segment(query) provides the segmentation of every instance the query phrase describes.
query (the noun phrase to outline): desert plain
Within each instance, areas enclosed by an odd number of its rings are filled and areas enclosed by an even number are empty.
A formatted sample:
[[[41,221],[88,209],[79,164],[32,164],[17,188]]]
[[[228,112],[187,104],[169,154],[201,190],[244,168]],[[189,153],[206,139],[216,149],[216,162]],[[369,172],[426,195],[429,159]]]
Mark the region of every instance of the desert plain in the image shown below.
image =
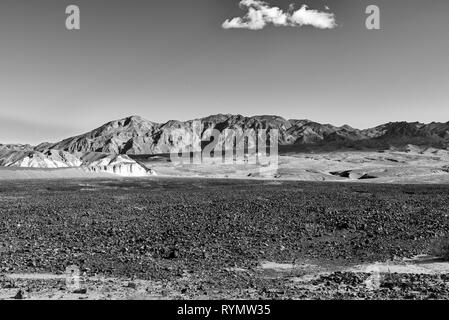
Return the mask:
[[[444,150],[412,148],[403,150],[282,153],[279,158],[279,168],[274,175],[251,166],[201,165],[172,166],[167,156],[133,156],[135,160],[156,172],[156,176],[140,178],[123,178],[103,173],[87,174],[78,168],[58,169],[4,168],[0,169],[0,229],[3,237],[0,243],[0,298],[5,299],[443,299],[449,298],[449,264],[434,250],[449,232],[448,152]],[[80,287],[75,291],[67,286],[66,267],[74,265],[80,269]]]

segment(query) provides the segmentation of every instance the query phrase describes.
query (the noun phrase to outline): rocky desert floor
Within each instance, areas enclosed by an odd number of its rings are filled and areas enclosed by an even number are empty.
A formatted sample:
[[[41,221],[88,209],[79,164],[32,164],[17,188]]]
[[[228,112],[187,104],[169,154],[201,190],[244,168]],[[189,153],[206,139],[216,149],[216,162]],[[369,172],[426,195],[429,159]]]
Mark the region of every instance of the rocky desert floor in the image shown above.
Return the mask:
[[[410,145],[400,150],[362,151],[338,151],[328,152],[324,151],[308,152],[300,152],[284,150],[280,151],[278,167],[277,171],[261,170],[259,166],[244,164],[220,164],[221,160],[205,159],[201,165],[194,165],[190,164],[174,166],[171,162],[169,156],[134,156],[142,163],[156,172],[159,176],[178,177],[192,177],[215,178],[296,180],[301,181],[329,181],[379,183],[400,183],[404,184],[417,183],[427,183],[436,184],[449,182],[449,151],[431,148],[422,148]]]
[[[144,155],[130,156],[160,177],[177,178],[245,179],[256,180],[302,181],[325,181],[377,183],[414,184],[442,184],[449,183],[449,150],[438,149],[410,145],[400,150],[391,149],[375,151],[371,150],[363,151],[334,151],[330,152],[322,151],[301,152],[285,150],[281,150],[278,159],[278,164],[275,170],[241,162],[221,165],[222,159],[204,158],[201,164],[175,165],[171,160],[169,155]],[[89,172],[80,167],[52,169],[0,167],[0,180],[59,179],[108,179],[121,178],[116,175],[104,172]]]
[[[153,177],[140,179],[95,179],[1,181],[0,190],[0,299],[294,299],[449,299],[449,264],[434,255],[435,244],[449,233],[449,185],[341,183],[229,179],[167,178]],[[73,265],[80,269],[80,284],[75,288],[67,284],[66,268]]]

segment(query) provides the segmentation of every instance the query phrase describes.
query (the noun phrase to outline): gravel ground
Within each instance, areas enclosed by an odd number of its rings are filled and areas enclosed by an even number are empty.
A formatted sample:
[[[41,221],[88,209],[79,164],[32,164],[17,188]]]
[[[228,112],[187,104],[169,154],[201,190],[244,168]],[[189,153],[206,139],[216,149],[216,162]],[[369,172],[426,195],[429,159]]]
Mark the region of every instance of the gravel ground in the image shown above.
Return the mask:
[[[409,257],[430,252],[433,242],[449,234],[449,185],[374,185],[362,184],[194,179],[151,179],[135,180],[69,180],[2,182],[0,190],[0,273],[6,275],[18,273],[43,273],[62,274],[69,265],[76,264],[88,278],[97,277],[114,278],[119,285],[109,288],[121,288],[126,281],[147,281],[145,292],[166,298],[300,298],[344,299],[371,298],[449,298],[445,275],[408,275],[391,274],[382,278],[382,286],[373,291],[362,285],[370,273],[357,274],[339,270],[356,264]],[[304,276],[304,271],[271,277],[259,269],[261,261],[298,264],[307,262],[329,271],[304,283],[292,282],[292,277]],[[26,290],[35,280],[22,280],[11,285],[9,277],[3,276],[0,282],[2,290]],[[153,283],[162,284],[161,292],[154,291]]]

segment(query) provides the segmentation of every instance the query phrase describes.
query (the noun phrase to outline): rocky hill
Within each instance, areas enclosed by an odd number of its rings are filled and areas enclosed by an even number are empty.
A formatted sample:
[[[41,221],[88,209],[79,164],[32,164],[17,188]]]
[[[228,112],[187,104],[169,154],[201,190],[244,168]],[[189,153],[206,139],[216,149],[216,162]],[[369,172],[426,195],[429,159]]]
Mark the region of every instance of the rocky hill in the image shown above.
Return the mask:
[[[34,149],[28,146],[15,146],[10,145],[6,146],[0,146],[0,167],[19,168],[33,168],[48,169],[71,168],[79,168],[86,172],[103,174],[104,173],[122,176],[130,176],[139,177],[152,175],[156,174],[152,170],[147,168],[142,164],[130,158],[126,155],[122,155],[93,152],[75,152],[73,153],[65,151],[53,149],[47,149],[40,151]]]
[[[11,150],[7,152],[0,152],[0,166],[11,167],[45,168],[59,168],[76,167],[81,166],[82,162],[78,157],[66,151],[54,150],[46,150],[45,152],[41,152],[33,150]]]

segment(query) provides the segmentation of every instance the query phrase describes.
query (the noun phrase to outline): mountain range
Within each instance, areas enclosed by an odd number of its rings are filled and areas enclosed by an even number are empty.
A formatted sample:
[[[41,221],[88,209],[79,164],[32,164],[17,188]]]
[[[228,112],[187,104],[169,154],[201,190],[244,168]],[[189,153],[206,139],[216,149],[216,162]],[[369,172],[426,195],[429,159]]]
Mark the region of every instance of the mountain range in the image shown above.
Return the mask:
[[[241,130],[256,129],[279,129],[279,145],[284,146],[321,146],[367,148],[385,148],[410,144],[431,146],[446,149],[449,145],[449,122],[444,123],[394,122],[384,124],[373,128],[361,130],[346,125],[339,127],[329,124],[322,124],[308,120],[285,119],[278,116],[262,116],[246,117],[241,115],[219,114],[184,122],[172,120],[162,124],[149,121],[138,116],[133,116],[109,122],[89,132],[54,143],[43,143],[33,148],[38,151],[53,150],[60,150],[70,152],[97,152],[134,155],[141,154],[153,154],[168,153],[181,146],[186,142],[179,140],[174,141],[172,135],[174,130],[186,134],[192,130],[193,121],[200,121],[202,139],[208,141],[210,129],[217,129],[221,132],[225,129],[236,129]]]
[[[42,143],[36,146],[26,145],[0,145],[0,166],[52,168],[81,166],[90,167],[93,171],[103,167],[106,171],[114,171],[122,163],[127,165],[126,172],[131,170],[129,166],[140,166],[131,159],[135,155],[149,155],[170,153],[189,143],[184,139],[192,130],[194,121],[199,121],[202,141],[209,141],[211,129],[216,129],[221,132],[226,129],[246,130],[275,129],[279,130],[279,138],[280,152],[298,152],[312,149],[327,150],[356,149],[354,150],[399,148],[409,145],[432,147],[442,149],[449,149],[449,122],[443,123],[434,122],[427,124],[416,122],[391,122],[367,129],[360,130],[347,125],[338,127],[330,124],[322,124],[308,120],[286,119],[278,116],[270,115],[247,117],[240,115],[218,114],[183,122],[174,120],[163,123],[156,123],[137,116],[133,116],[109,122],[89,132],[54,143]],[[174,138],[173,131],[179,134]],[[107,168],[106,162],[111,163]]]

